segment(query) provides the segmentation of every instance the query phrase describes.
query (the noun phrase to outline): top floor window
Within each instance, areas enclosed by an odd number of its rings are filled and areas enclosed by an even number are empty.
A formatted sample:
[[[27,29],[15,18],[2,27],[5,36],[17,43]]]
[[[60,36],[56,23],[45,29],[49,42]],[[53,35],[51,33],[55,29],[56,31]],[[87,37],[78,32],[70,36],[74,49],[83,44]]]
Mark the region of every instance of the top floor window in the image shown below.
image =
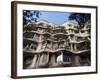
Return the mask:
[[[70,24],[68,24],[68,26],[73,26]]]
[[[43,32],[44,30],[42,28],[38,28],[37,31],[39,32]]]

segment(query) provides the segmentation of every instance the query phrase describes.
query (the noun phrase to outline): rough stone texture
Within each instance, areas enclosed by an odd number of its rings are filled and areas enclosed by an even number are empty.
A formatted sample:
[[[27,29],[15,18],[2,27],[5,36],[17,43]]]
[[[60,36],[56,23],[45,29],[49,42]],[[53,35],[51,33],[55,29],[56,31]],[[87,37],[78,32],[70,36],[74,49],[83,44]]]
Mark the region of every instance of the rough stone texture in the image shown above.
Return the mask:
[[[23,28],[23,51],[24,59],[23,63],[24,69],[41,68],[56,67],[60,67],[83,66],[88,65],[88,67],[91,63],[90,58],[90,42],[91,38],[90,36],[91,26],[90,24],[86,24],[83,28],[80,29],[79,27],[81,26],[75,24],[75,25],[71,23],[67,23],[67,22],[61,25],[57,25],[49,23],[50,22],[42,21],[38,21],[38,22],[25,25]],[[29,61],[32,62],[26,65],[27,57],[27,55],[29,59],[29,56],[33,56],[33,58]]]

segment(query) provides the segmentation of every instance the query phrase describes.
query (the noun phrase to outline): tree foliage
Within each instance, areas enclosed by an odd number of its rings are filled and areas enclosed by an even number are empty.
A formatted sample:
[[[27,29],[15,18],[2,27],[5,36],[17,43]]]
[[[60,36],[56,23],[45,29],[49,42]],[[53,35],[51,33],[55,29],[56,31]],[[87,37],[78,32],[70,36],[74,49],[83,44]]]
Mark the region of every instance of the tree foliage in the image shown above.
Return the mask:
[[[71,13],[69,17],[69,20],[76,20],[80,26],[80,27],[84,27],[84,26],[86,22],[91,20],[91,15],[87,13]]]
[[[33,22],[37,22],[37,21],[41,14],[39,11],[33,10],[35,11],[28,10],[24,10],[23,13],[23,25],[25,25],[25,24]]]

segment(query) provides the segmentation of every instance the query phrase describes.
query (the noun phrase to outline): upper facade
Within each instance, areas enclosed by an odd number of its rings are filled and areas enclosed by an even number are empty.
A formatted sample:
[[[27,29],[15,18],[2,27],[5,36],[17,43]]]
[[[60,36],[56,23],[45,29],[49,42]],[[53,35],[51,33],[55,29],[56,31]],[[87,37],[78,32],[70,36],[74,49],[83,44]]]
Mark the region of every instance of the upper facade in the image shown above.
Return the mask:
[[[82,52],[88,51],[90,50],[91,30],[91,26],[89,22],[87,22],[83,28],[79,28],[81,27],[76,23],[72,21],[66,22],[65,23],[61,25],[57,25],[52,23],[50,23],[44,20],[39,20],[41,21],[30,23],[32,24],[28,24],[23,27],[23,33],[24,45],[23,45],[25,53],[26,52],[30,52],[34,53],[35,52],[39,53],[44,51],[51,52],[56,52],[60,50],[66,50],[72,52],[76,54],[78,54]]]

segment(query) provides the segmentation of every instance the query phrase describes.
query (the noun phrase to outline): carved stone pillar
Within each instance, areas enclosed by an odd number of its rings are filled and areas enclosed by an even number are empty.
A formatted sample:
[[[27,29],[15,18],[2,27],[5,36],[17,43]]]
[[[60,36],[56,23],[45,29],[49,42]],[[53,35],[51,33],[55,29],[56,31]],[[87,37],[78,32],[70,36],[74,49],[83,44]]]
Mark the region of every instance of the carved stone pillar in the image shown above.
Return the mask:
[[[74,50],[77,51],[77,44],[74,44]]]
[[[37,60],[38,56],[36,53],[33,58],[32,62],[28,67],[28,69],[31,69],[36,67]]]
[[[50,66],[54,65],[56,62],[56,55],[54,54],[52,54],[50,58],[49,65],[50,63]]]
[[[43,35],[40,35],[39,39],[40,43],[43,39]]]
[[[47,66],[47,64],[49,60],[49,53],[42,53],[40,56],[39,60],[38,61],[38,65],[41,66]]]
[[[79,66],[80,64],[80,56],[76,55],[74,57],[74,64],[75,66]]]
[[[42,47],[42,43],[39,43],[37,48],[36,51],[40,51]]]
[[[71,51],[73,51],[73,44],[70,44]]]

